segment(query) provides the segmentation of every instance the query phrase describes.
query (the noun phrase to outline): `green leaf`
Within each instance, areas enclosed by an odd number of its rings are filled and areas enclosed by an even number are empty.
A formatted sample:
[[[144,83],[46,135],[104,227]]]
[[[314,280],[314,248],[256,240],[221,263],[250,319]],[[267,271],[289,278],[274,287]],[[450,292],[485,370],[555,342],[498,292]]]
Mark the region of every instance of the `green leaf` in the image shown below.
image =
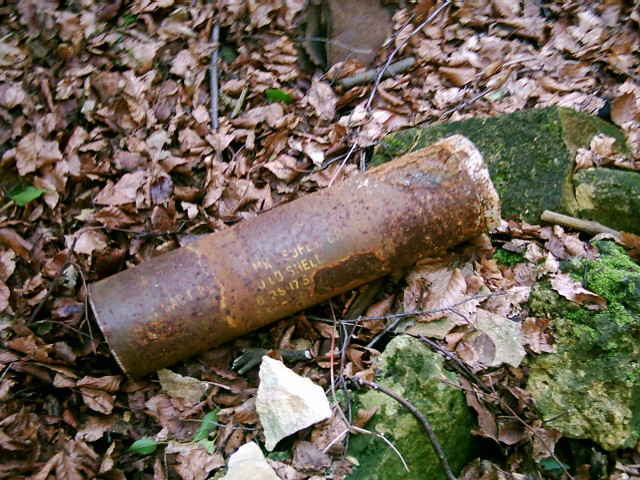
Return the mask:
[[[123,18],[123,26],[126,26],[136,22],[140,19],[138,15],[134,15],[127,13]]]
[[[194,443],[199,441],[207,438],[211,432],[212,432],[217,428],[218,424],[218,417],[217,415],[220,409],[218,407],[212,411],[208,413],[204,416],[202,421],[200,425],[196,431],[194,435]]]
[[[10,195],[13,201],[19,206],[23,206],[35,199],[41,196],[46,190],[44,189],[39,189],[35,187],[30,185],[25,188],[17,193]]]
[[[141,438],[133,443],[126,451],[145,455],[154,453],[160,443],[151,438]]]
[[[293,101],[293,97],[280,89],[266,89],[265,93],[269,102],[283,101],[284,103],[289,104]]]
[[[215,453],[216,448],[215,443],[215,439],[209,440],[204,439],[206,440],[200,440],[198,443],[211,455]]]
[[[566,464],[558,461],[553,458],[547,458],[538,462],[544,470],[551,472],[555,470],[560,470],[563,468],[567,469],[570,467]]]

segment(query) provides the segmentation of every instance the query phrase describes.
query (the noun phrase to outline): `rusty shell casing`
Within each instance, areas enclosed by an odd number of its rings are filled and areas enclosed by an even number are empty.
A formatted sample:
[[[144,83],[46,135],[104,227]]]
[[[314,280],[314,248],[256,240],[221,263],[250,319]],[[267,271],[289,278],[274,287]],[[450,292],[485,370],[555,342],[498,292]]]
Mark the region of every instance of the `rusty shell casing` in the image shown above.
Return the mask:
[[[92,311],[118,363],[129,376],[137,378],[308,307],[450,247],[497,226],[500,218],[499,200],[480,153],[467,138],[457,135],[379,166],[328,188],[308,195],[221,231],[206,235],[192,243],[93,284],[89,288]]]

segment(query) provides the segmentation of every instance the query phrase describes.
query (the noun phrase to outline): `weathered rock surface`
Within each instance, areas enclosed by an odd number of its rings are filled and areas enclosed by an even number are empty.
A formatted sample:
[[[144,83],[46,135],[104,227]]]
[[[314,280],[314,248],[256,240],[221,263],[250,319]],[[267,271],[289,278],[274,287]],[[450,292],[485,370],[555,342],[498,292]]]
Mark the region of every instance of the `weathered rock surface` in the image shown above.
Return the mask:
[[[591,168],[577,171],[573,178],[577,206],[580,218],[608,219],[601,222],[612,228],[627,232],[640,233],[640,172],[603,168]]]
[[[260,382],[256,399],[256,408],[264,430],[266,450],[272,451],[280,440],[300,430],[330,417],[331,409],[327,398],[322,387],[316,385],[309,379],[300,376],[288,368],[281,362],[264,355],[259,373]]]
[[[220,480],[280,480],[265,458],[259,446],[253,442],[249,442],[239,447],[237,451],[230,456],[228,463],[228,470],[225,476]]]
[[[552,419],[547,425],[558,429],[567,437],[594,440],[607,450],[636,447],[640,434],[640,295],[640,267],[628,257],[620,247],[611,242],[597,242],[602,257],[596,260],[575,259],[563,265],[563,269],[576,280],[586,279],[585,288],[607,299],[607,308],[600,310],[589,310],[565,299],[547,286],[541,285],[534,287],[530,301],[530,314],[549,317],[556,341],[556,353],[540,355],[529,363],[530,375],[526,388],[534,397],[543,419]]]
[[[563,107],[546,107],[490,117],[482,117],[412,128],[389,134],[377,147],[371,164],[378,164],[405,153],[419,149],[445,137],[455,134],[462,134],[471,140],[481,152],[489,168],[492,179],[500,196],[503,218],[521,215],[526,221],[538,223],[543,210],[551,210],[575,216],[582,212],[586,217],[615,228],[609,221],[612,213],[598,210],[582,211],[577,205],[572,177],[577,150],[582,147],[587,148],[595,135],[602,133],[616,139],[614,151],[628,153],[623,132],[615,126],[596,117]],[[624,210],[615,212],[616,221],[634,226],[626,231],[640,233],[640,222]],[[625,176],[630,178],[640,174],[626,171]],[[639,200],[640,191],[635,187],[633,195]]]
[[[474,457],[475,442],[470,430],[475,426],[475,421],[467,405],[462,391],[444,382],[443,378],[456,383],[456,376],[444,370],[442,358],[431,351],[415,338],[402,334],[392,340],[378,360],[379,374],[375,381],[407,399],[423,413],[432,425],[446,454],[455,475]],[[348,478],[352,480],[384,480],[393,479],[416,480],[436,480],[444,477],[436,455],[423,428],[407,410],[393,399],[377,391],[368,391],[357,395],[357,401],[364,408],[380,407],[378,411],[365,428],[371,431],[384,434],[401,453],[411,471],[407,472],[397,454],[381,439],[372,435],[359,434],[351,437],[348,454],[358,460],[359,466]]]

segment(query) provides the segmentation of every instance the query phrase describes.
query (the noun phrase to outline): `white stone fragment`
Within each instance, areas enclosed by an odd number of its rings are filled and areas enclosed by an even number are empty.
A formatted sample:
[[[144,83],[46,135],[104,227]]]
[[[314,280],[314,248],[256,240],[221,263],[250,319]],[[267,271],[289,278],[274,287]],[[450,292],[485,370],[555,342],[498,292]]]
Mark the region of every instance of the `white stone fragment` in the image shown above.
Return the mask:
[[[248,442],[240,447],[237,451],[230,456],[228,463],[228,470],[225,476],[220,480],[281,480],[266,460],[259,446],[252,442]]]
[[[263,427],[266,441],[265,446],[267,450],[271,451],[281,439],[309,426],[331,417],[331,407],[322,387],[314,384],[310,379],[301,377],[287,367],[281,362],[264,355],[259,373],[260,381],[256,401],[256,408]]]
[[[495,345],[495,357],[489,366],[495,367],[505,363],[517,367],[526,355],[526,351],[522,345],[521,331],[521,327],[520,323],[482,309],[478,309],[475,324],[477,330],[483,332],[490,337]]]

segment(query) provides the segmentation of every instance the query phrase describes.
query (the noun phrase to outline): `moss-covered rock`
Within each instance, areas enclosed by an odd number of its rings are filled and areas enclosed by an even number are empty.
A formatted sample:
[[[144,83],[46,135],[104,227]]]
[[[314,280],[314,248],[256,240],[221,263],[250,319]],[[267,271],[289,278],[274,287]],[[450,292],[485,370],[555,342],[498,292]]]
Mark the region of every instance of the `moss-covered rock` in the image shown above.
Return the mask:
[[[521,215],[529,222],[539,222],[541,212],[547,209],[574,215],[578,214],[571,177],[577,148],[588,147],[594,135],[601,133],[616,138],[618,152],[629,153],[622,131],[597,117],[562,107],[548,107],[489,117],[478,118],[411,128],[388,135],[376,148],[372,162],[374,165],[426,146],[442,138],[455,134],[461,134],[469,138],[482,153],[502,202],[502,214],[505,218]]]
[[[640,267],[618,246],[611,242],[597,242],[601,255],[597,260],[575,259],[561,267],[576,280],[586,279],[585,287],[606,299],[608,304],[605,310],[588,310],[561,297],[547,285],[539,284],[534,287],[529,304],[531,315],[551,317],[557,351],[552,354],[544,354],[530,361],[530,376],[526,388],[534,397],[543,419],[550,419],[548,425],[558,428],[566,437],[592,439],[608,450],[636,447],[640,434],[640,311]]]
[[[393,339],[378,360],[379,374],[376,381],[407,399],[423,413],[431,423],[455,475],[475,456],[475,441],[470,433],[476,422],[467,405],[462,391],[442,381],[443,377],[456,383],[455,375],[444,370],[442,358],[432,352],[413,337],[402,335]],[[423,428],[410,412],[393,399],[377,391],[368,391],[357,395],[358,405],[366,408],[379,407],[380,409],[366,427],[370,431],[384,434],[399,451],[410,468],[408,473],[397,455],[382,439],[375,436],[362,434],[351,437],[348,454],[358,460],[359,466],[348,478],[352,480],[389,480],[393,479],[416,480],[434,480],[445,478],[436,455]]]
[[[591,218],[606,219],[606,225],[615,229],[640,234],[640,172],[607,168],[592,168],[584,170],[579,170],[573,177],[577,207],[582,218]]]

